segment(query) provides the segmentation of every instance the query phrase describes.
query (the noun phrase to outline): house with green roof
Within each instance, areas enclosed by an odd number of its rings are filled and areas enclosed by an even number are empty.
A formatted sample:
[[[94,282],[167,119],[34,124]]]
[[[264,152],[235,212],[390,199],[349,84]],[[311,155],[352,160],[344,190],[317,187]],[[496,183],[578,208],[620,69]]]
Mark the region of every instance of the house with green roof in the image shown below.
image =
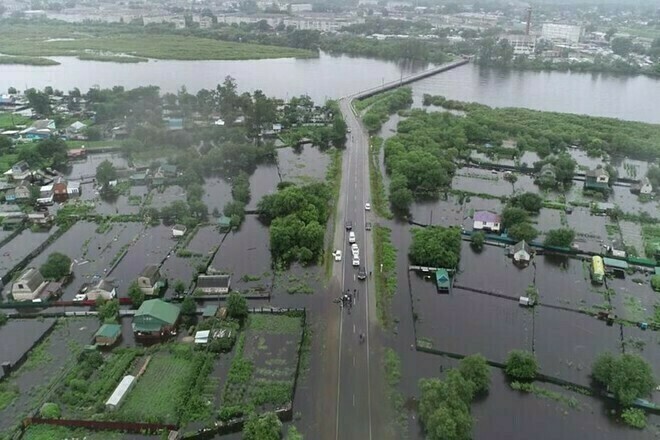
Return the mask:
[[[140,341],[159,340],[176,334],[176,328],[180,314],[180,310],[178,306],[158,299],[151,299],[143,302],[139,308],[135,313],[132,324],[134,333],[136,340]]]
[[[450,284],[451,284],[448,270],[440,268],[436,272],[436,280],[437,288],[439,292],[448,292],[450,288]]]
[[[228,217],[223,215],[223,216],[219,217],[217,221],[217,224],[221,232],[227,231],[231,229],[231,218]]]
[[[114,345],[121,336],[121,326],[117,324],[103,324],[95,334],[94,338],[96,345],[108,347]]]

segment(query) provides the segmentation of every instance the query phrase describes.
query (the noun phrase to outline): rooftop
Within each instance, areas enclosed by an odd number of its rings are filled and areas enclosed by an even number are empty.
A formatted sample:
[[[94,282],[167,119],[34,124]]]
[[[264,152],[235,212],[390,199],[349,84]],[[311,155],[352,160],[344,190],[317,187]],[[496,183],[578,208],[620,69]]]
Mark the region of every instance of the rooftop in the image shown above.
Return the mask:
[[[145,316],[149,316],[154,317],[166,323],[173,324],[177,321],[180,311],[179,307],[175,305],[166,302],[159,299],[153,299],[143,302],[142,304],[136,312],[134,317]]]
[[[95,337],[116,338],[121,332],[121,326],[117,324],[103,324],[95,334]]]
[[[493,212],[489,211],[476,211],[474,214],[474,221],[478,221],[486,223],[496,223],[500,222],[500,216],[497,214]]]

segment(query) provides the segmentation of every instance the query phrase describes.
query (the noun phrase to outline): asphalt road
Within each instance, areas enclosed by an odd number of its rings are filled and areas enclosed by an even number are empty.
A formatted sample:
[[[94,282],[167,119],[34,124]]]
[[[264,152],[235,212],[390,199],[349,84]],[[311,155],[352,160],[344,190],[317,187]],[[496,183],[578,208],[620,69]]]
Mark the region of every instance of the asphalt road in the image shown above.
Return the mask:
[[[371,231],[366,231],[365,226],[366,222],[373,222],[373,214],[365,209],[365,203],[370,203],[369,167],[369,137],[350,106],[350,98],[345,98],[340,101],[340,107],[350,132],[347,136],[347,150],[344,158],[340,200],[338,208],[338,223],[334,243],[335,249],[343,250],[342,262],[335,262],[333,277],[338,280],[342,292],[355,292],[351,306],[337,307],[339,315],[339,349],[338,360],[336,425],[335,438],[343,440],[369,440],[376,437],[373,425],[372,378],[370,356],[370,327],[375,317],[375,300],[369,277],[365,280],[357,280],[358,268],[353,266],[351,247],[348,240],[349,232],[344,226],[345,221],[351,221],[359,249],[360,265],[365,267],[367,274],[373,270],[373,242],[371,238]],[[360,334],[365,335],[362,341]]]

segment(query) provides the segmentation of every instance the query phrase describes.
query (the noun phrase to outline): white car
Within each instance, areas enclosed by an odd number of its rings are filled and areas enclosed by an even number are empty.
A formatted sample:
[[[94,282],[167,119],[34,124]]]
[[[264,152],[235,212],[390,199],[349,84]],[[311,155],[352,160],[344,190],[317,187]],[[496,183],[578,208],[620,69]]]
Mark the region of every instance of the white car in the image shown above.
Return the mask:
[[[77,294],[74,298],[73,301],[76,302],[84,301],[86,298],[86,294],[82,293],[81,294]]]
[[[341,250],[337,250],[333,253],[335,261],[340,262],[342,258],[342,252]]]
[[[359,257],[354,255],[352,261],[352,265],[354,266],[358,266],[360,265],[360,261]]]
[[[365,204],[365,209],[366,211],[370,211],[371,206],[369,202],[368,202],[366,203]]]
[[[355,243],[354,242],[351,246],[351,250],[353,255],[359,255],[359,248],[357,244]]]
[[[349,243],[355,243],[356,241],[356,239],[355,232],[351,231],[349,234]]]

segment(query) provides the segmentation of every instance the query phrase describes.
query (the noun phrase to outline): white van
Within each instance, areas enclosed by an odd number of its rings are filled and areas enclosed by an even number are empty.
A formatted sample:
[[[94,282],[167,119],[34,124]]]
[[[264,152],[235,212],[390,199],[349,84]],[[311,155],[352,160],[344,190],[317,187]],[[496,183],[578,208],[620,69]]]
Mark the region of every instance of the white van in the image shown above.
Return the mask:
[[[351,231],[349,234],[349,243],[355,243],[356,241],[356,239],[355,232]]]

